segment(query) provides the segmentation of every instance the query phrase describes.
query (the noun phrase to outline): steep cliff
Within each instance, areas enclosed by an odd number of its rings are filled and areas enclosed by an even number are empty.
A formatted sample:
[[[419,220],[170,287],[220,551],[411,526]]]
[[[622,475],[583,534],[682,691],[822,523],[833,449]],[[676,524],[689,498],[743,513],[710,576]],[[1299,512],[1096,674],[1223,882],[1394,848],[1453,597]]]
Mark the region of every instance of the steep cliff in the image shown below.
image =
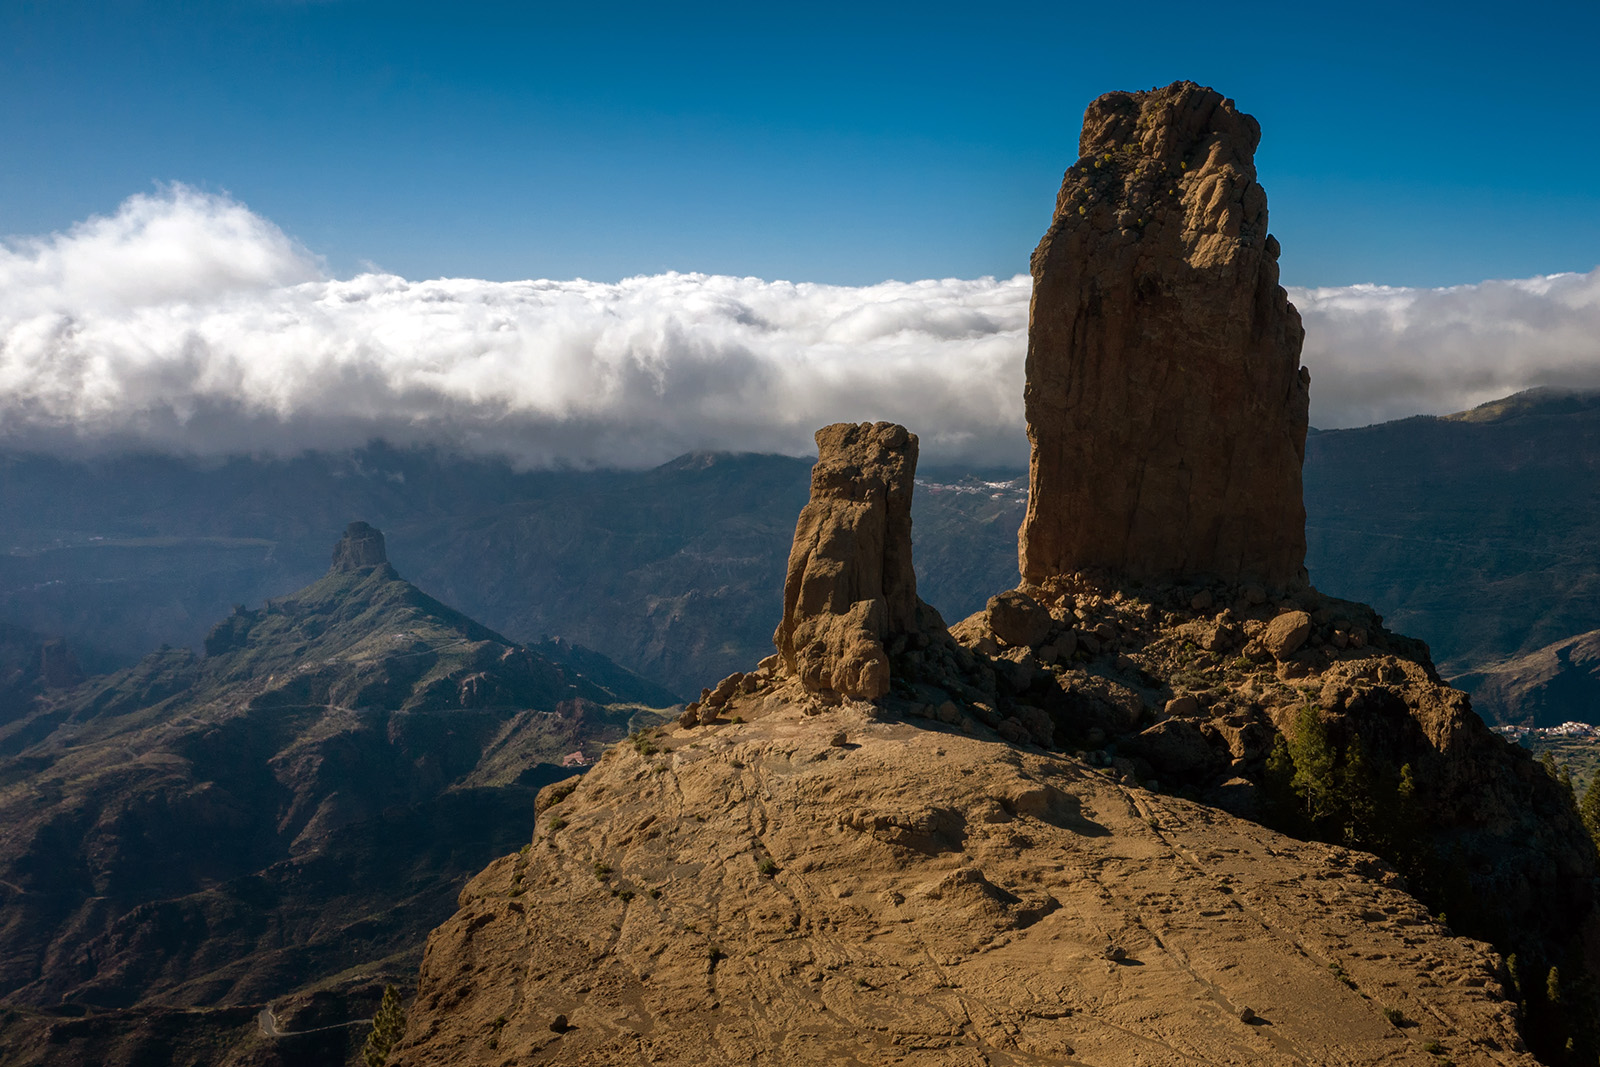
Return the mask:
[[[1305,541],[1301,481],[1308,413],[1307,375],[1299,363],[1303,329],[1278,280],[1279,243],[1267,231],[1267,203],[1252,163],[1260,126],[1214,90],[1183,82],[1147,92],[1105,94],[1085,114],[1078,162],[1066,173],[1050,228],[1032,257],[1033,278],[1025,398],[1031,448],[1030,503],[1019,543],[1022,577],[1033,582],[1056,573],[1104,567],[1142,578],[1210,577],[1280,586],[1304,580]]]

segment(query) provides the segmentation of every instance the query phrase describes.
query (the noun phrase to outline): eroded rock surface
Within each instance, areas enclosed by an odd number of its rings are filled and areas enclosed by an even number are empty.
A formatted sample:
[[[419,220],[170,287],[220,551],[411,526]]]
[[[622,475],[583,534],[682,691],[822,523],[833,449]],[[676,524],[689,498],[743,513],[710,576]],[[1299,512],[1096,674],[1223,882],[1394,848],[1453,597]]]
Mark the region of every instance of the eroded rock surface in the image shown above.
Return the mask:
[[[1081,159],[1066,173],[1050,228],[1035,251],[1025,401],[1031,447],[1030,502],[1020,541],[1021,573],[1030,582],[1063,572],[1108,568],[1136,578],[1204,576],[1285,586],[1303,581],[1305,548],[1301,477],[1308,412],[1308,376],[1299,365],[1303,329],[1278,281],[1278,242],[1267,232],[1267,203],[1252,161],[1261,134],[1257,122],[1216,91],[1181,81],[1158,91],[1107,93],[1088,106],[1080,141]]]
[[[1372,608],[1304,589],[1292,600],[1258,602],[1254,586],[1136,586],[1080,574],[1056,576],[1030,592],[1056,623],[1039,649],[1006,648],[992,633],[982,611],[949,630],[993,675],[984,698],[1002,717],[1002,736],[1011,722],[1043,721],[1033,735],[1052,748],[1084,751],[1091,762],[1127,779],[1186,794],[1247,817],[1380,852],[1405,869],[1412,889],[1450,917],[1457,929],[1494,941],[1535,969],[1600,967],[1600,918],[1595,909],[1596,852],[1564,788],[1524,751],[1496,736],[1473,711],[1465,694],[1440,682],[1424,643],[1388,631]],[[1322,732],[1323,788],[1349,797],[1305,818],[1306,799],[1273,766],[1274,749],[1310,728]],[[905,670],[904,686],[925,694],[944,684],[944,668],[923,658],[921,670]]]
[[[616,749],[580,782],[549,789],[532,847],[495,863],[464,890],[459,913],[432,936],[396,1067],[480,1064],[851,1064],[977,1067],[983,1064],[1435,1064],[1437,1050],[1459,1064],[1534,1065],[1518,1042],[1501,962],[1486,945],[1449,935],[1371,856],[1282,837],[1211,808],[1118,783],[1078,761],[954,731],[936,733],[854,703],[814,717],[795,684],[789,701],[771,695],[759,721],[661,733]]]
[[[917,438],[900,425],[883,423],[833,424],[816,432],[819,458],[811,477],[811,498],[799,515],[784,588],[784,615],[773,639],[784,666],[810,690],[872,700],[888,693],[890,682],[889,641],[919,631],[917,585],[912,565],[910,511],[918,445]]]

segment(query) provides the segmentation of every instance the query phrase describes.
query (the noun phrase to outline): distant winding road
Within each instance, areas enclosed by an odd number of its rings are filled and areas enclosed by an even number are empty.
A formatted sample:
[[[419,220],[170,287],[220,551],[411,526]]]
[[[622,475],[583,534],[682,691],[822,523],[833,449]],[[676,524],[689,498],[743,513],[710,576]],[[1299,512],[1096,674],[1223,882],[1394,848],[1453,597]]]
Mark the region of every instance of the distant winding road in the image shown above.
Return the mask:
[[[269,1006],[258,1014],[258,1025],[262,1034],[267,1037],[276,1039],[320,1032],[328,1030],[360,1025],[371,1025],[373,1019],[365,1018],[299,1031],[282,1031],[279,1027],[275,1014]]]

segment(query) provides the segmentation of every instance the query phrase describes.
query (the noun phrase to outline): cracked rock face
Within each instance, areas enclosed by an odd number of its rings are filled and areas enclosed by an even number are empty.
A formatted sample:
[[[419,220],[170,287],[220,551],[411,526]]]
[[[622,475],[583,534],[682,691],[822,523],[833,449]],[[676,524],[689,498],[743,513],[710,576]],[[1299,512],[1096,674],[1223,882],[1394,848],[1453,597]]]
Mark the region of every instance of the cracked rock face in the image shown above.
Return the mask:
[[[839,423],[817,431],[819,458],[812,472],[811,495],[798,520],[785,583],[783,618],[773,638],[786,669],[810,690],[863,699],[884,697],[891,682],[887,642],[918,630],[918,604],[911,552],[911,501],[919,440],[902,426],[889,423]]]
[[[1081,159],[1066,173],[1051,225],[1035,252],[1025,402],[1031,448],[1030,502],[1018,546],[1022,576],[1031,583],[1059,573],[1103,568],[1141,579],[1202,577],[1291,587],[1305,581],[1301,471],[1308,420],[1308,374],[1299,366],[1303,329],[1278,280],[1278,242],[1267,233],[1267,204],[1252,161],[1261,132],[1256,121],[1213,90],[1182,81],[1159,91],[1107,93],[1088,106],[1080,142]]]
[[[458,914],[432,934],[395,1067],[522,1064],[627,1065],[845,1064],[910,1067],[1202,1064],[1434,1064],[1423,1044],[1438,1039],[1454,1063],[1536,1067],[1518,1042],[1501,962],[1485,945],[1449,935],[1372,856],[1284,838],[1209,807],[1116,784],[1073,759],[873,716],[859,703],[814,716],[793,681],[755,722],[652,733],[650,746],[620,745],[582,778],[546,789],[538,834],[527,849],[498,861],[464,889]]]

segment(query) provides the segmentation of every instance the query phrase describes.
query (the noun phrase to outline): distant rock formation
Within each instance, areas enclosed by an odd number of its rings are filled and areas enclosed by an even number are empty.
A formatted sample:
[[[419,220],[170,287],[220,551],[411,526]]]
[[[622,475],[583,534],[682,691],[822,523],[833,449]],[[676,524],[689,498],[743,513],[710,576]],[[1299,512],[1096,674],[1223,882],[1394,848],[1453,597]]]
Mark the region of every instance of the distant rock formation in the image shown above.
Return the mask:
[[[85,678],[74,651],[63,638],[53,638],[43,642],[41,647],[40,678],[46,688],[70,688]]]
[[[334,548],[331,569],[332,573],[346,573],[387,563],[385,541],[382,532],[363,521],[354,521],[348,525],[341,539]]]
[[[560,641],[519,646],[395,576],[384,562],[381,534],[356,522],[336,553],[335,572],[256,611],[240,607],[208,636],[203,660],[187,649],[164,648],[127,669],[73,685],[75,666],[66,646],[0,623],[0,820],[0,1000],[9,1006],[84,1003],[107,1009],[273,1002],[296,990],[349,991],[402,974],[429,930],[450,913],[463,878],[516,845],[538,787],[565,775],[563,758],[576,750],[588,759],[658,716],[639,705],[658,690],[589,650]],[[253,1009],[237,1024],[187,1015],[156,1035],[162,1041],[189,1032],[196,1048],[119,1054],[98,1041],[132,1042],[151,1032],[134,1015],[104,1021],[87,1031],[52,1031],[33,1054],[15,1012],[0,1011],[0,1065],[153,1062],[269,1065],[281,1061],[223,1054],[232,1026],[253,1023]],[[349,1062],[342,1036],[331,1061],[295,1044],[295,1067]],[[364,924],[359,942],[347,933],[355,920]]]
[[[1021,574],[1030,583],[1061,573],[1103,568],[1141,579],[1200,577],[1284,587],[1303,582],[1305,546],[1301,475],[1308,421],[1308,374],[1299,365],[1303,328],[1278,281],[1278,242],[1267,233],[1267,201],[1252,164],[1261,129],[1215,90],[1181,81],[1161,90],[1107,93],[1088,106],[1080,141],[1081,159],[1066,173],[1051,226],[1035,251],[1025,401],[1031,449],[1030,502],[1019,544]]]
[[[784,588],[784,614],[773,639],[785,668],[809,690],[875,700],[890,689],[889,641],[919,631],[916,580],[912,565],[910,510],[919,439],[898,424],[882,423],[832,424],[815,433],[820,458],[812,472],[810,500],[799,515]]]

